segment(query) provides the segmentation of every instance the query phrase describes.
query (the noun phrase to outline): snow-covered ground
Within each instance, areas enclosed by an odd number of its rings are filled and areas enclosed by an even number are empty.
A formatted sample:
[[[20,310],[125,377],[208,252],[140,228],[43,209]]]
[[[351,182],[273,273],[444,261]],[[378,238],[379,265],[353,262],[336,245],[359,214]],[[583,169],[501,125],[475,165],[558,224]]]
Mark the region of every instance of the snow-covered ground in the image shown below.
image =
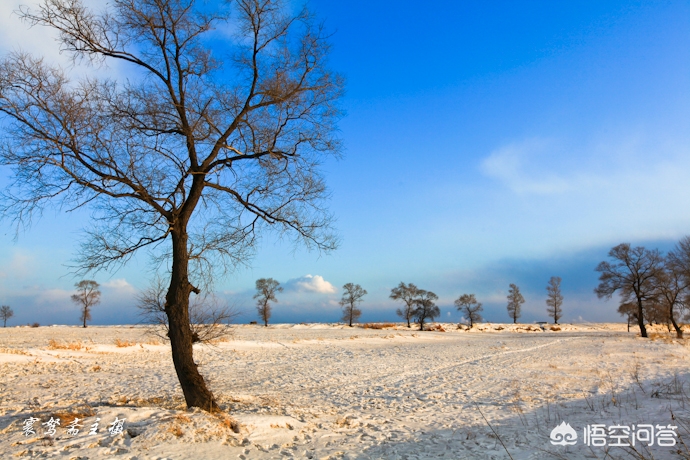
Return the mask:
[[[690,404],[689,345],[656,328],[653,339],[642,339],[619,324],[562,325],[542,331],[537,325],[481,324],[469,332],[446,323],[436,332],[410,330],[401,325],[383,330],[312,323],[308,325],[232,326],[229,340],[210,345],[195,345],[195,357],[201,371],[224,411],[220,415],[185,409],[167,344],[158,343],[140,327],[0,327],[0,455],[4,458],[22,457],[156,459],[269,459],[280,458],[349,459],[502,458],[525,459],[550,458],[690,458]],[[549,435],[565,421],[577,435],[574,446],[553,445]],[[630,443],[625,427],[636,437],[634,447],[611,447],[611,443]],[[116,420],[122,421],[122,433],[113,436],[108,432]],[[25,436],[26,421],[33,416],[35,435]],[[47,433],[50,419],[61,419],[52,436]],[[76,416],[78,433],[67,431]],[[95,422],[99,423],[98,434],[88,434]],[[586,445],[585,430],[591,428],[590,445]],[[642,442],[650,433],[656,442]]]

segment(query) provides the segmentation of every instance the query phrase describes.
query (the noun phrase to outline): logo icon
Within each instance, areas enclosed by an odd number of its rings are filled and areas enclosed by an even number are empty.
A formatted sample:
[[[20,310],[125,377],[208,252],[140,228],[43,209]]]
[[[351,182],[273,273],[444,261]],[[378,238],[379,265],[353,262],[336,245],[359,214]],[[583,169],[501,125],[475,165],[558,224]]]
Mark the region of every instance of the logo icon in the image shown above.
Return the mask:
[[[557,426],[552,430],[550,434],[551,444],[556,445],[560,445],[564,446],[571,445],[575,445],[577,442],[577,434],[575,430],[568,424],[564,422]]]

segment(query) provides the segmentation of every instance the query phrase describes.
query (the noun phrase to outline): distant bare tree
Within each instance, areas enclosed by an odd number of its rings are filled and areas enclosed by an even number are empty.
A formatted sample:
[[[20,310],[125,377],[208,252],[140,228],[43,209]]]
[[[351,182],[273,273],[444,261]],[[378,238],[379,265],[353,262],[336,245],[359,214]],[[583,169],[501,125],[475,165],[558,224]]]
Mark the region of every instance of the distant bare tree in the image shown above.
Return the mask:
[[[612,262],[603,261],[597,266],[596,271],[600,272],[600,283],[594,291],[598,297],[610,299],[617,290],[621,295],[623,303],[634,300],[637,306],[637,319],[642,337],[648,337],[645,325],[644,307],[645,303],[654,301],[657,294],[655,282],[663,266],[663,260],[658,250],[648,250],[643,247],[631,248],[630,244],[624,243],[611,249],[608,254]]]
[[[197,295],[189,304],[190,329],[192,334],[193,343],[209,343],[222,338],[230,334],[225,324],[230,324],[239,314],[235,308],[229,306],[213,295]],[[169,340],[169,327],[165,310],[166,294],[169,283],[157,276],[148,288],[144,289],[138,296],[138,301],[137,305],[145,322],[154,325],[148,332],[164,340]]]
[[[618,312],[621,316],[625,316],[627,320],[627,331],[630,332],[630,328],[631,322],[637,322],[637,315],[638,313],[636,304],[632,302],[624,302],[619,305]]]
[[[678,324],[677,317],[681,315],[683,310],[688,308],[690,301],[690,236],[686,236],[680,240],[672,250],[667,255],[662,273],[665,275],[658,280],[657,285],[662,300],[668,310],[668,317],[672,324],[679,338],[683,337],[682,327]]]
[[[82,280],[74,285],[77,289],[77,293],[71,296],[71,300],[80,307],[81,314],[80,318],[83,322],[83,327],[87,328],[86,321],[91,319],[91,308],[100,303],[100,299],[101,293],[99,289],[99,285],[96,281],[90,280]]]
[[[4,325],[3,327],[6,327],[6,323],[8,319],[12,317],[14,313],[10,306],[4,305],[0,308],[0,315],[3,319]]]
[[[526,301],[520,292],[518,285],[510,284],[509,289],[509,293],[507,297],[508,301],[507,308],[509,315],[514,322],[514,324],[517,323],[517,319],[521,316],[521,305]]]
[[[278,292],[282,292],[283,288],[279,285],[280,283],[272,278],[262,278],[256,281],[256,288],[257,292],[253,298],[257,300],[257,311],[266,328],[272,312],[270,302],[278,302],[278,301],[275,295]]]
[[[396,287],[391,290],[390,298],[394,300],[402,300],[405,304],[405,306],[396,310],[396,314],[406,320],[409,329],[411,326],[410,322],[414,315],[415,305],[415,298],[417,297],[419,289],[412,283],[406,284],[402,282]]]
[[[479,312],[483,310],[482,304],[477,301],[474,294],[462,294],[459,298],[455,300],[455,305],[460,312],[461,310],[468,320],[470,324],[470,329],[472,328],[474,323],[482,321],[481,315]]]
[[[342,320],[348,323],[350,327],[353,327],[353,322],[357,322],[362,313],[361,310],[356,306],[362,302],[363,296],[367,294],[367,291],[362,288],[359,284],[348,283],[343,286],[344,291],[341,299],[339,303],[343,309],[343,313]]]
[[[170,267],[171,273],[166,302],[172,358],[187,405],[213,411],[219,408],[194,361],[189,313],[190,295],[207,289],[214,273],[221,275],[248,261],[261,230],[270,229],[313,248],[328,251],[338,246],[325,205],[328,194],[319,167],[325,157],[340,154],[337,123],[342,114],[336,103],[343,93],[343,79],[328,68],[329,34],[307,9],[300,10],[281,0],[204,1],[200,0],[112,0],[100,11],[92,11],[79,0],[43,0],[36,9],[21,7],[18,16],[33,26],[45,26],[57,33],[60,49],[75,61],[99,65],[118,64],[125,70],[79,80],[80,72],[48,65],[48,61],[22,53],[10,53],[0,59],[0,164],[12,168],[13,179],[0,204],[1,211],[23,229],[46,205],[71,210],[89,206],[95,213],[91,228],[87,229],[76,268],[84,274],[125,264],[140,249],[150,250],[154,260]]]
[[[562,281],[560,277],[554,276],[550,278],[550,279],[546,288],[547,292],[547,296],[546,303],[548,307],[547,312],[554,320],[554,324],[558,324],[558,320],[562,317],[562,310],[563,296],[561,292],[560,285]]]
[[[439,298],[434,292],[419,289],[415,301],[416,307],[414,311],[414,316],[419,324],[419,330],[423,331],[425,320],[433,321],[436,317],[440,316],[440,310],[438,306],[436,306],[435,301]]]

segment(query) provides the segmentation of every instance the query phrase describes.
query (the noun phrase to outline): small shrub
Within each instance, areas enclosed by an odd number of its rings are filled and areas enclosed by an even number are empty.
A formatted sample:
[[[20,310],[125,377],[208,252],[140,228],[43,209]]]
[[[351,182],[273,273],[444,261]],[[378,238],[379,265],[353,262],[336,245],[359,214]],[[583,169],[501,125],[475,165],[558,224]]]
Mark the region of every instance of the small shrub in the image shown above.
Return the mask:
[[[446,332],[442,325],[438,324],[437,324],[430,326],[427,330],[427,331],[431,331]]]
[[[32,324],[31,325],[32,328],[36,328],[40,327],[40,324],[37,322],[35,322]]]
[[[136,345],[136,342],[134,342],[124,341],[116,337],[115,342],[116,347],[120,348],[133,346]]]
[[[554,326],[556,325],[550,327],[551,332],[552,331],[559,331],[562,329],[558,326]]]

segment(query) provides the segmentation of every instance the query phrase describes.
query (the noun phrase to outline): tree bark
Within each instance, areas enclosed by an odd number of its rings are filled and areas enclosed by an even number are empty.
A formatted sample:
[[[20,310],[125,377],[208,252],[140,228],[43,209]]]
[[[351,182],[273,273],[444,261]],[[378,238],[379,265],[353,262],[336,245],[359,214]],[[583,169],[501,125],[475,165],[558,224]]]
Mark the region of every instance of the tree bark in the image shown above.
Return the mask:
[[[170,286],[166,298],[165,311],[168,317],[169,335],[175,369],[188,407],[197,407],[212,412],[219,409],[212,394],[208,389],[193,359],[193,341],[189,318],[189,297],[192,291],[199,291],[190,284],[188,276],[188,263],[189,259],[187,241],[188,237],[184,224],[178,224],[172,231],[172,269]]]
[[[641,337],[646,338],[648,337],[646,329],[644,322],[642,299],[638,296],[638,323],[641,333]]]
[[[677,338],[682,339],[683,337],[683,333],[682,329],[677,323],[674,317],[674,313],[673,308],[671,305],[670,312],[670,318],[677,335]]]

